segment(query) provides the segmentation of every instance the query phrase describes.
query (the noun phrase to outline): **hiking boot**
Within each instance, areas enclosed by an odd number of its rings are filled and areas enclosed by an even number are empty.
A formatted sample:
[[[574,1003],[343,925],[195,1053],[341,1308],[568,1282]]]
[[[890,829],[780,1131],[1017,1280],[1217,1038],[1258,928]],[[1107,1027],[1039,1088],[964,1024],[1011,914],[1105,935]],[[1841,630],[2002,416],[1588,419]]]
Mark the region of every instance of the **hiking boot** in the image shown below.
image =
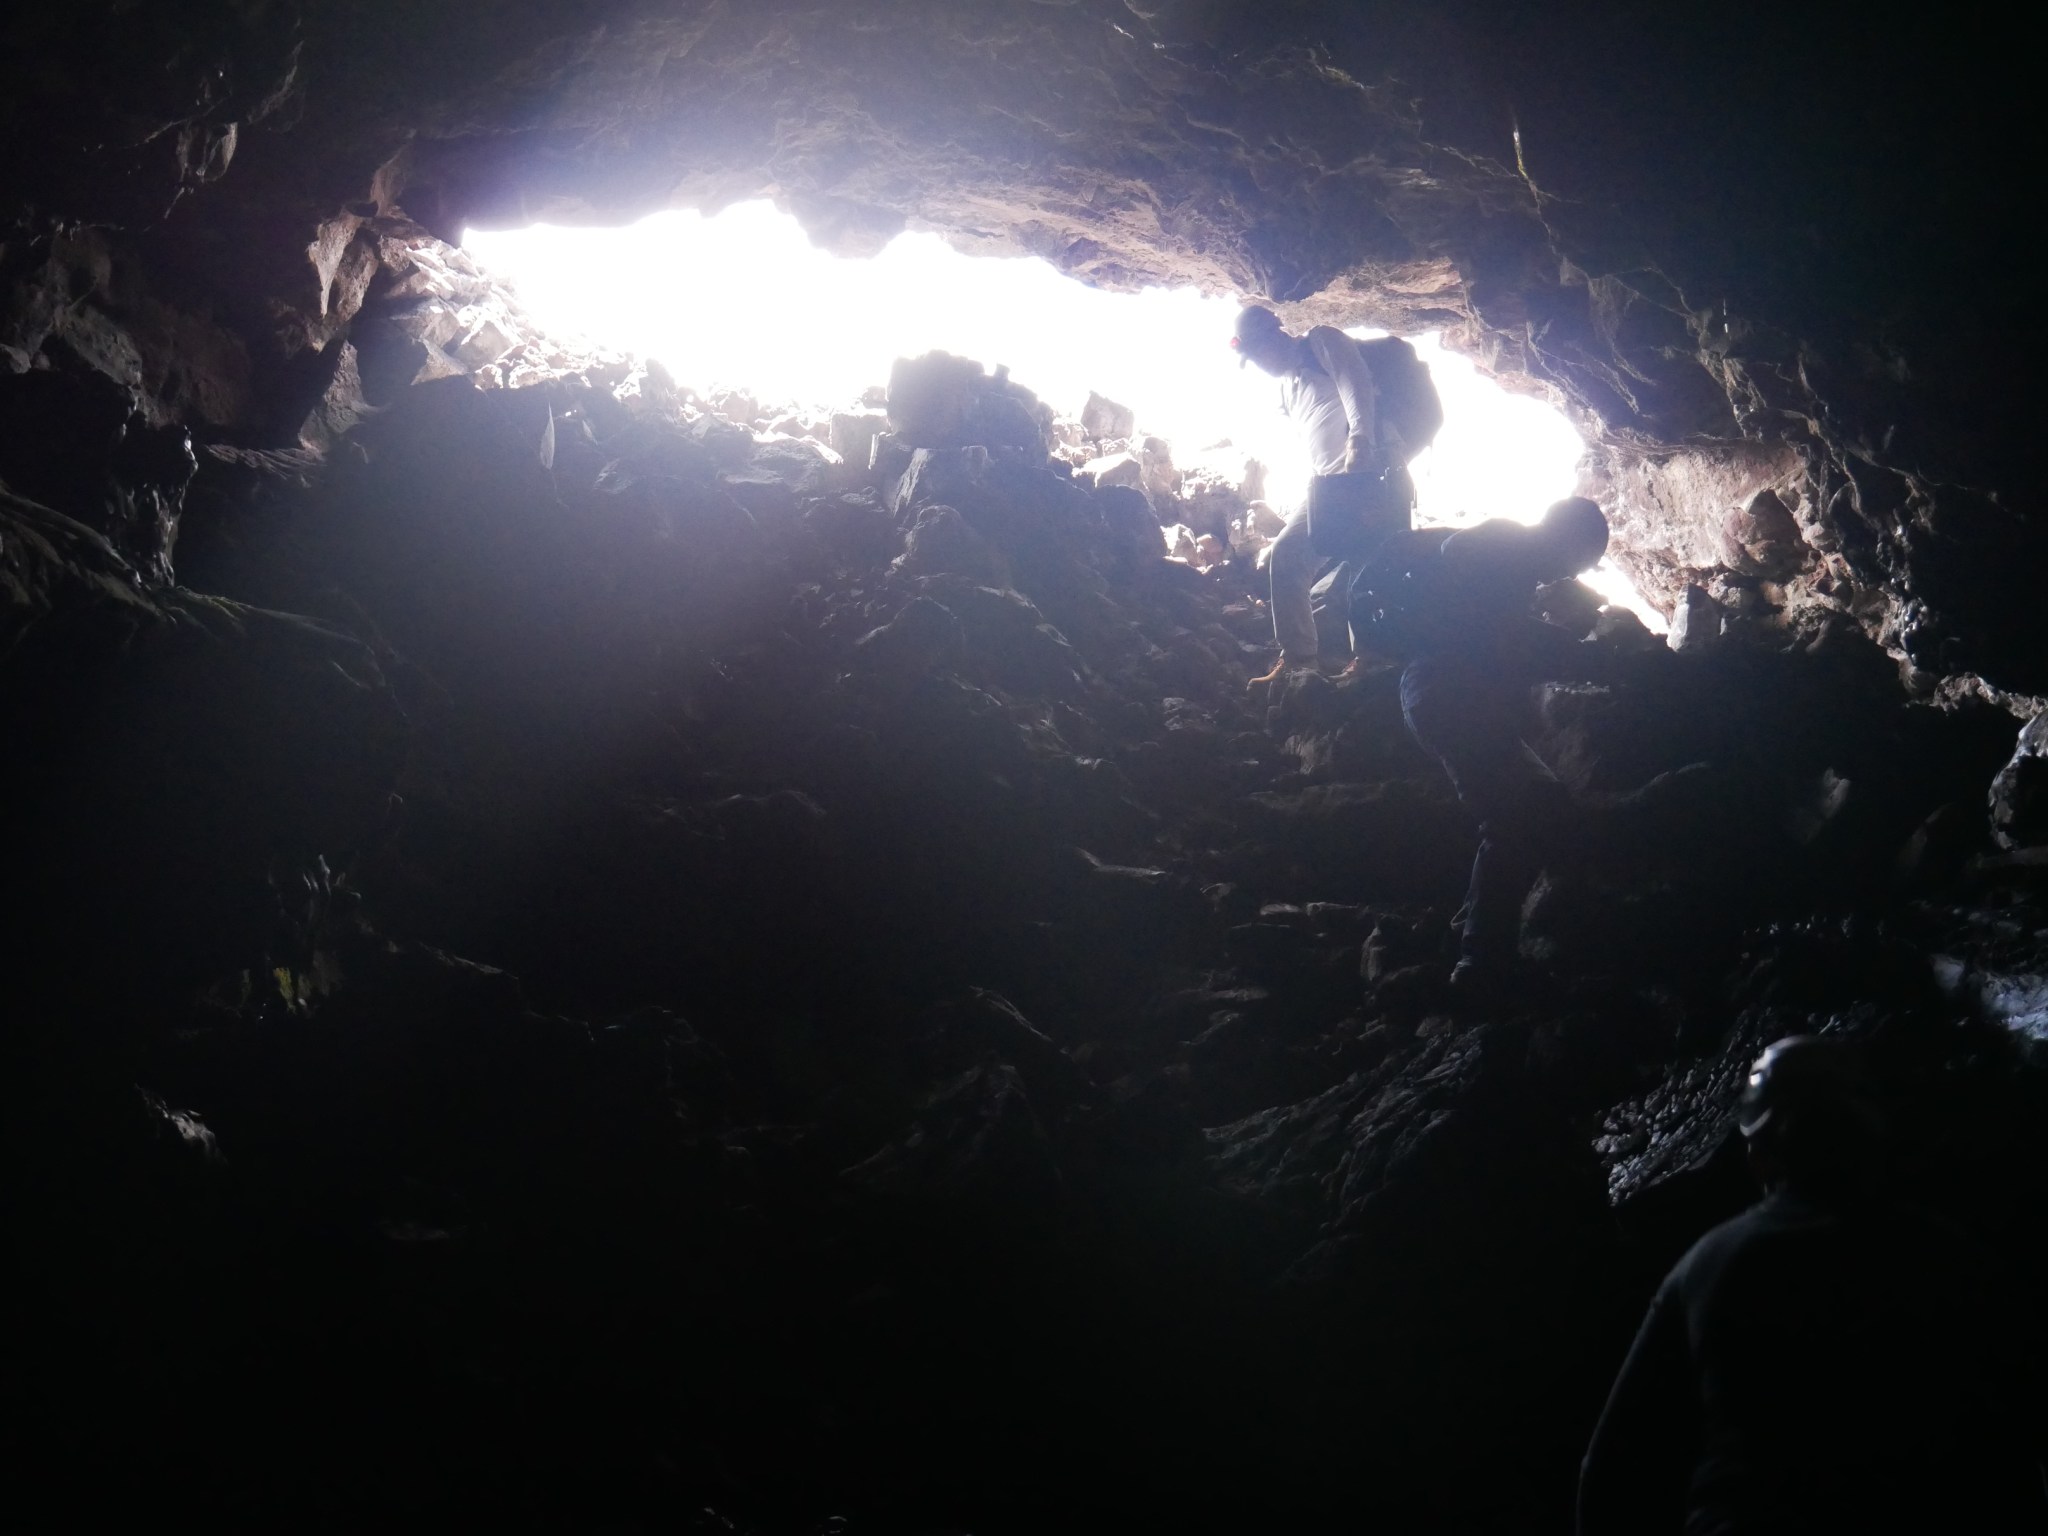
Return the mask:
[[[1308,662],[1297,663],[1293,661],[1283,652],[1278,659],[1273,669],[1266,674],[1252,679],[1247,684],[1248,689],[1278,682],[1290,671],[1317,666],[1316,660],[1312,657]]]

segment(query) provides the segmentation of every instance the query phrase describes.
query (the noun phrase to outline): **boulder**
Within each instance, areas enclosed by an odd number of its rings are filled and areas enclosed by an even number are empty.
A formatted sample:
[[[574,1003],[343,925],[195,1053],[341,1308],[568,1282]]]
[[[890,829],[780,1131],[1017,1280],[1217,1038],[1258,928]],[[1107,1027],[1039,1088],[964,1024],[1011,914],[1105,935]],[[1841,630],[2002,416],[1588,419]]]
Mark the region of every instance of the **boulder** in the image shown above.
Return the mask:
[[[830,419],[827,440],[830,446],[846,463],[857,466],[871,466],[873,458],[873,447],[876,436],[887,428],[888,418],[883,412],[862,411],[858,412],[835,412]]]
[[[1101,514],[1119,573],[1129,575],[1169,553],[1165,533],[1142,493],[1134,487],[1126,485],[1097,490],[1095,500]]]
[[[713,412],[734,424],[751,427],[762,418],[763,410],[759,401],[748,391],[727,388],[713,390],[708,398],[708,405]]]
[[[1810,556],[1797,521],[1777,491],[1767,488],[1758,491],[1743,507],[1728,512],[1722,527],[1724,555],[1738,570],[1778,580],[1789,578]]]
[[[936,350],[915,359],[898,359],[892,367],[888,391],[888,420],[890,428],[907,443],[919,448],[954,448],[976,445],[992,450],[1016,450],[1042,458],[1049,450],[1052,414],[1031,392],[1012,382],[1002,368],[990,377],[979,362]]]
[[[1533,610],[1547,622],[1569,632],[1576,637],[1583,638],[1593,630],[1601,610],[1602,600],[1597,592],[1578,579],[1569,579],[1537,588]]]
[[[1672,617],[1667,642],[1670,649],[1684,653],[1702,651],[1715,645],[1722,636],[1724,612],[1703,587],[1689,584],[1684,590]]]
[[[1143,478],[1143,487],[1157,507],[1169,507],[1178,500],[1184,475],[1174,464],[1171,446],[1162,438],[1148,435],[1137,447]]]
[[[947,608],[927,597],[914,597],[895,618],[860,637],[854,650],[863,671],[878,675],[907,679],[953,668],[962,660],[967,637],[959,619]]]
[[[908,575],[929,576],[957,574],[979,579],[1001,582],[1009,567],[1001,553],[965,521],[954,507],[941,504],[922,507],[906,536],[906,545],[893,567]]]
[[[460,336],[449,350],[456,359],[469,369],[480,369],[501,359],[518,344],[519,340],[507,317],[483,309],[472,316],[465,312],[467,323]]]
[[[975,584],[971,578],[950,575],[924,578],[919,583],[925,594],[944,604],[961,620],[976,672],[1008,691],[1042,697],[1073,698],[1080,694],[1086,665],[1058,629],[1046,621],[1042,612],[1020,593]]]
[[[1082,471],[1091,476],[1098,488],[1125,487],[1143,491],[1145,482],[1143,466],[1136,456],[1126,451],[1086,461]]]
[[[1171,503],[1178,520],[1196,530],[1198,534],[1211,536],[1227,547],[1231,542],[1231,528],[1246,516],[1248,505],[1236,486],[1213,476],[1193,472],[1181,477],[1177,493]]]
[[[967,505],[985,499],[990,456],[980,444],[962,448],[940,450],[921,448],[909,451],[908,462],[894,484],[890,503],[897,514],[936,503]],[[895,440],[877,438],[878,449],[883,442]]]
[[[801,519],[823,549],[843,565],[855,569],[869,569],[892,561],[903,551],[905,536],[871,490],[817,498],[806,504]]]
[[[2020,731],[2012,757],[1993,779],[1989,794],[1989,807],[1994,836],[2001,847],[2011,849],[2048,843],[2048,713],[2031,718]]]
[[[1128,439],[1133,435],[1135,428],[1135,415],[1131,408],[1112,401],[1096,392],[1091,391],[1081,414],[1080,423],[1089,438],[1099,441],[1113,439]]]
[[[1593,639],[1627,653],[1641,653],[1662,648],[1665,644],[1633,610],[1604,604],[1595,617],[1592,632]]]

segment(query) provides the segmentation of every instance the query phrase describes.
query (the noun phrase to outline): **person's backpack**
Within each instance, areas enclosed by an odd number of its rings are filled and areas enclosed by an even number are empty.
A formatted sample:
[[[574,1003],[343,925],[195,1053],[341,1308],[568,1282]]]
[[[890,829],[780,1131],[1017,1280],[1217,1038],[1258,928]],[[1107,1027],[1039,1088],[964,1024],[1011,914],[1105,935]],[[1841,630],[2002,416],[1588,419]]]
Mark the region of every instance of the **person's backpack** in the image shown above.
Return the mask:
[[[1377,395],[1376,408],[1383,432],[1389,428],[1399,439],[1398,450],[1383,437],[1381,445],[1391,450],[1389,456],[1406,465],[1430,445],[1443,422],[1443,407],[1427,367],[1407,340],[1390,336],[1357,341],[1371,374]]]
[[[1440,526],[1400,531],[1386,539],[1376,553],[1357,567],[1350,592],[1350,622],[1361,646],[1374,653],[1404,661],[1439,647],[1456,622],[1446,611],[1441,546],[1452,530]]]

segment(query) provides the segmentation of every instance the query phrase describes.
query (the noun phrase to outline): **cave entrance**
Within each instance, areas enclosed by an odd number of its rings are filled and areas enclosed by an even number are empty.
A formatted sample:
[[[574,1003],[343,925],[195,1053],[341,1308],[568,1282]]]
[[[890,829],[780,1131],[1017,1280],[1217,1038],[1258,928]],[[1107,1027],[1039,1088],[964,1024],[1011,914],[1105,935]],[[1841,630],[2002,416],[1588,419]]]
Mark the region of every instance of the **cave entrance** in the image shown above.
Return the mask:
[[[760,403],[768,415],[841,410],[886,378],[893,359],[939,349],[1002,366],[1066,418],[1078,418],[1091,390],[1133,409],[1139,431],[1165,439],[1183,465],[1224,444],[1267,465],[1267,499],[1278,509],[1298,505],[1308,478],[1302,444],[1278,410],[1275,381],[1253,369],[1238,369],[1225,343],[1241,299],[1181,289],[1117,293],[1086,287],[1037,258],[969,257],[933,233],[904,232],[872,258],[840,258],[810,243],[795,218],[753,201],[707,217],[693,211],[660,213],[621,228],[534,226],[504,231],[467,231],[462,244],[484,270],[511,286],[532,319],[550,334],[661,362],[675,380],[708,398],[735,390]],[[1541,400],[1509,392],[1427,332],[1409,338],[1431,369],[1446,411],[1439,437],[1413,464],[1422,525],[1463,526],[1492,516],[1532,521],[1550,502],[1573,493],[1585,444],[1563,413]],[[1631,609],[1660,633],[1667,625],[1609,560],[1587,579],[1609,601]]]

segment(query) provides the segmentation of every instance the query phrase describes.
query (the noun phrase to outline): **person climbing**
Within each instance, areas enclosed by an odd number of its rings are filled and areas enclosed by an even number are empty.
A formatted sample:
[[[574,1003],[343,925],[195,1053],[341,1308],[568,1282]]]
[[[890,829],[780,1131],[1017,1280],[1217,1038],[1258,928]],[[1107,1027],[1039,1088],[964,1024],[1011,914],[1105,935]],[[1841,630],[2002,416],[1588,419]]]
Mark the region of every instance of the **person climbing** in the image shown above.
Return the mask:
[[[1316,326],[1300,337],[1288,333],[1272,310],[1254,304],[1239,312],[1231,342],[1240,359],[1281,380],[1281,409],[1303,432],[1313,476],[1309,504],[1291,514],[1271,545],[1268,566],[1273,623],[1280,654],[1273,669],[1252,684],[1272,682],[1291,669],[1317,667],[1320,648],[1310,594],[1324,560],[1362,561],[1387,534],[1408,528],[1416,495],[1406,465],[1427,445],[1442,421],[1441,407],[1426,369],[1407,342],[1391,337],[1361,342],[1330,326]],[[1341,573],[1332,595],[1341,603],[1350,590]]]
[[[1763,1200],[1701,1237],[1660,1285],[1600,1417],[1580,1473],[1578,1536],[1748,1536],[1752,1533],[1969,1532],[1974,1536],[2048,1529],[2042,1473],[2044,1383],[2041,1334],[1963,1235],[1885,1198],[1879,1177],[1884,1116],[1852,1046],[1836,1038],[1807,1035],[1778,1040],[1754,1062],[1736,1116]]]
[[[1353,617],[1372,649],[1407,661],[1399,683],[1403,714],[1410,733],[1445,769],[1461,802],[1478,819],[1480,836],[1463,910],[1460,958],[1450,979],[1467,994],[1498,982],[1516,955],[1522,901],[1547,859],[1569,841],[1578,810],[1567,792],[1522,742],[1535,683],[1593,677],[1604,657],[1597,648],[1531,614],[1536,588],[1577,575],[1599,562],[1608,542],[1608,524],[1597,503],[1572,497],[1551,506],[1533,527],[1498,518],[1464,530],[1413,529],[1391,535],[1359,574],[1351,600]]]

